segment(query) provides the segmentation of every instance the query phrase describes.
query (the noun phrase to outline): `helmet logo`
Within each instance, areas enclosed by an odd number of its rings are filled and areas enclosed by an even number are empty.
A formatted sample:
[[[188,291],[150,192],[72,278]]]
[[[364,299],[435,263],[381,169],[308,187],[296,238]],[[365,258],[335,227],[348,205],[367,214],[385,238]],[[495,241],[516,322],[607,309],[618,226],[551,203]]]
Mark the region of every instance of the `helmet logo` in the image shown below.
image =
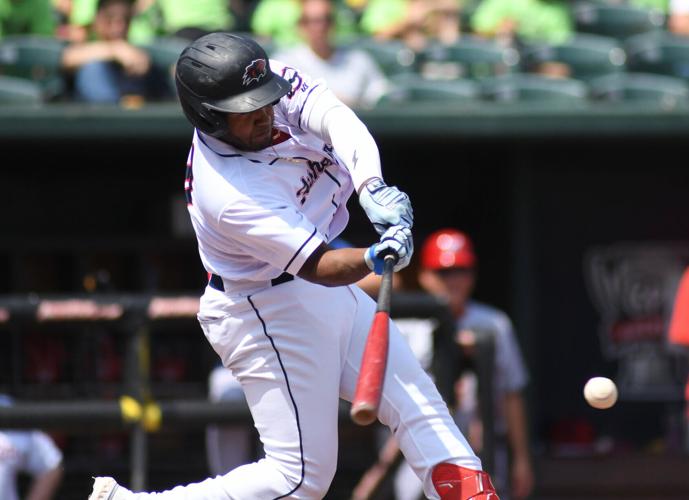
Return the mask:
[[[242,84],[246,86],[255,81],[257,82],[266,75],[267,71],[267,64],[266,60],[261,58],[262,59],[255,59],[246,67],[243,75]]]

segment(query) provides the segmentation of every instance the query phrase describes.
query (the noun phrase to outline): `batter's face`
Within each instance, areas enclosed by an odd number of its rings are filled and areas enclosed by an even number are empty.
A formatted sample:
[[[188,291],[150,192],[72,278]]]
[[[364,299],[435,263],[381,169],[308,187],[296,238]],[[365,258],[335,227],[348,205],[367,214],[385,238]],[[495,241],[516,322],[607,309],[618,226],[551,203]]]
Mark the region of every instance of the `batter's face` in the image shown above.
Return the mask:
[[[226,118],[228,127],[225,139],[228,143],[241,150],[246,151],[257,151],[266,148],[272,144],[272,132],[274,117],[274,113],[272,104],[248,113],[228,113]]]

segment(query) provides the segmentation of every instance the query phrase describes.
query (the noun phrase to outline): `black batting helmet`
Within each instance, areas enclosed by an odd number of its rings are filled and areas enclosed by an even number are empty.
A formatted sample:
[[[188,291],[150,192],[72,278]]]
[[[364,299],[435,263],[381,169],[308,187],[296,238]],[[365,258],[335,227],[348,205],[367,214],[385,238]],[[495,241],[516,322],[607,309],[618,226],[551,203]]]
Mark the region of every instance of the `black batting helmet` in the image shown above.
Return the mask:
[[[201,37],[194,41],[183,50],[177,61],[175,81],[182,108],[187,118],[195,127],[212,136],[219,137],[225,133],[227,126],[224,112],[243,113],[250,112],[275,102],[291,90],[291,86],[287,81],[271,71],[268,58],[263,48],[252,39],[224,32],[214,32]]]

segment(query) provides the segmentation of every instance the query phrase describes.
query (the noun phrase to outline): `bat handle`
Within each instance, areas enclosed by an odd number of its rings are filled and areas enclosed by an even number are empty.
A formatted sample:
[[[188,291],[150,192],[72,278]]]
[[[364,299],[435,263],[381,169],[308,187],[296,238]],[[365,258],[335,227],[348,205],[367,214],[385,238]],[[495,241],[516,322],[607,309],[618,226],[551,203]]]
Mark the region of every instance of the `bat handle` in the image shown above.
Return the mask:
[[[378,295],[377,306],[376,311],[389,313],[390,309],[390,303],[392,284],[392,276],[394,271],[394,267],[398,260],[398,255],[394,252],[391,251],[384,256],[384,266],[381,283]]]

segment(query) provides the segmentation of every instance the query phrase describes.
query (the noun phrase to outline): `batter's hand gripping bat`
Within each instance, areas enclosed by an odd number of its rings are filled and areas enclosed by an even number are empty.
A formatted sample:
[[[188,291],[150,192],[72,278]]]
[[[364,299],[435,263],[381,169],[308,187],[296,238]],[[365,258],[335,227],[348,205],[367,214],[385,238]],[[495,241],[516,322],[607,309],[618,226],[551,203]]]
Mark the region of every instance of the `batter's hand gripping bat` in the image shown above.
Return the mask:
[[[384,258],[384,269],[378,296],[376,313],[369,332],[361,363],[360,372],[350,413],[352,420],[359,425],[368,425],[376,420],[383,387],[388,355],[389,333],[389,319],[393,269],[398,257],[394,254],[387,254]]]

